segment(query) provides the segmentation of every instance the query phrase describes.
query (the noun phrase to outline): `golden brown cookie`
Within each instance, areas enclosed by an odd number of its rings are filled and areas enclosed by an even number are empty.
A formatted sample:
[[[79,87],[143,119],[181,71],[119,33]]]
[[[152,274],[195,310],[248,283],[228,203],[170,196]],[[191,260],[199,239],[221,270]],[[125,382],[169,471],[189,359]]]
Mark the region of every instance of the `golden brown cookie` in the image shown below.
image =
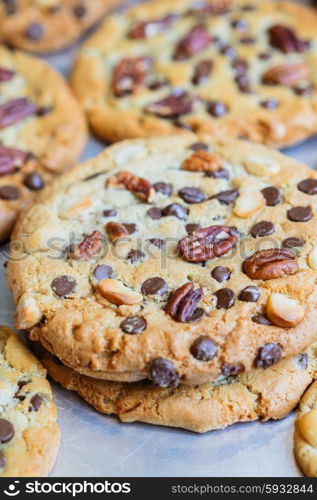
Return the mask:
[[[61,49],[76,41],[86,30],[98,21],[105,12],[121,2],[119,0],[2,0],[0,4],[0,39],[12,46],[34,52],[48,52]]]
[[[266,368],[283,358],[294,357],[317,339],[317,226],[316,204],[317,176],[315,171],[280,153],[246,141],[199,138],[189,133],[185,136],[127,141],[113,145],[98,156],[73,169],[55,181],[23,216],[14,230],[11,260],[8,265],[8,277],[17,307],[16,326],[30,330],[32,340],[38,340],[67,365],[84,374],[97,378],[130,382],[150,378],[158,386],[176,386],[180,383],[198,384],[215,379],[220,375],[229,376],[251,371],[255,367]]]
[[[235,423],[258,420],[264,421],[283,418],[296,406],[304,390],[316,376],[317,362],[314,349],[310,348],[307,352],[289,360],[284,360],[266,370],[260,369],[247,374],[229,378],[221,377],[214,382],[196,386],[180,386],[175,389],[166,389],[154,388],[148,382],[131,383],[122,383],[97,380],[80,374],[61,364],[59,360],[48,353],[42,353],[41,359],[50,376],[66,389],[75,391],[101,413],[117,415],[123,423],[138,421],[159,425],[178,427],[201,433],[217,429],[222,429]]]
[[[89,121],[95,133],[109,141],[181,132],[185,129],[231,137],[243,137],[277,147],[294,144],[317,132],[317,54],[317,14],[315,10],[291,2],[270,0],[208,0],[200,2],[191,0],[157,0],[143,3],[119,15],[112,15],[81,49],[72,73],[72,85],[86,112]]]
[[[78,158],[86,142],[86,126],[84,117],[73,95],[62,77],[52,68],[42,61],[19,51],[12,51],[0,46],[0,223],[0,242],[8,237],[17,216],[42,188],[51,181],[52,177],[70,167]]]
[[[54,464],[60,444],[60,432],[56,421],[57,417],[57,411],[53,400],[51,388],[46,378],[46,371],[41,364],[27,348],[18,336],[7,327],[1,325],[0,330],[0,477],[30,477],[47,476]]]

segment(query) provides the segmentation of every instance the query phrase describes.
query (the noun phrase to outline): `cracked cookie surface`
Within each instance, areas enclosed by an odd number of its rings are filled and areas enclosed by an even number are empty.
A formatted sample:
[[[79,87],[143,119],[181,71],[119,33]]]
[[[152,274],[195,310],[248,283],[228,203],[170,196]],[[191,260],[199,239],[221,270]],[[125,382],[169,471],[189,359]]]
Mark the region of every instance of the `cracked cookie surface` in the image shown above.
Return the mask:
[[[105,12],[118,4],[120,0],[3,0],[0,4],[0,39],[4,42],[21,49],[36,52],[48,52],[61,49],[76,41],[86,30],[98,21]]]
[[[18,51],[11,51],[0,45],[0,89],[1,93],[0,104],[0,240],[6,239],[9,235],[16,218],[26,205],[54,176],[70,167],[78,158],[85,144],[86,138],[86,123],[78,104],[64,80],[55,70],[40,60]]]
[[[15,333],[7,327],[1,325],[0,330],[0,477],[35,477],[47,475],[53,466],[58,452],[60,441],[60,432],[56,421],[57,417],[57,412],[53,399],[50,385],[46,379],[46,371],[41,364],[33,355]]]
[[[220,377],[217,381],[196,386],[180,386],[175,389],[154,388],[147,382],[134,383],[130,384],[97,380],[80,374],[61,364],[59,360],[46,351],[40,357],[50,376],[65,388],[76,392],[98,411],[110,415],[116,415],[124,422],[133,422],[138,421],[152,424],[179,427],[201,433],[226,427],[235,423],[257,420],[279,419],[285,417],[297,404],[303,392],[316,376],[317,362],[313,346],[307,352],[282,362],[265,370],[261,369],[239,376],[226,378]]]
[[[19,221],[14,232],[11,258],[8,264],[8,277],[17,307],[17,326],[31,331],[32,340],[38,340],[67,365],[82,373],[96,378],[131,382],[148,378],[160,387],[175,387],[180,383],[198,384],[215,379],[220,375],[229,376],[251,371],[254,367],[267,368],[280,360],[300,353],[317,339],[316,281],[317,259],[316,172],[286,156],[246,141],[209,140],[189,133],[185,136],[127,141],[111,146],[100,155],[66,173],[40,194],[38,200]]]
[[[81,49],[72,73],[72,85],[86,112],[92,128],[100,136],[109,141],[181,132],[186,128],[195,132],[218,134],[222,137],[242,137],[276,147],[283,147],[303,140],[317,131],[316,71],[317,65],[317,14],[315,10],[291,2],[263,0],[216,0],[197,2],[193,0],[159,0],[145,3],[119,15],[111,16]]]

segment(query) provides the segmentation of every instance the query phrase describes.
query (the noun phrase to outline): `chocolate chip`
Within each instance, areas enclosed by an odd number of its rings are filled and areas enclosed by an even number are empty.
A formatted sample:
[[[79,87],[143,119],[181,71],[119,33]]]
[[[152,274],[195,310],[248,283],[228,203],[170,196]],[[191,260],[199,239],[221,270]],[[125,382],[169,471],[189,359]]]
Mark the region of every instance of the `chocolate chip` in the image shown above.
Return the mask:
[[[18,9],[18,7],[17,0],[4,0],[4,1],[6,12],[7,15],[11,15],[16,13]]]
[[[29,39],[33,41],[37,41],[41,40],[44,34],[44,28],[42,24],[37,22],[33,22],[26,28],[25,32],[25,36]]]
[[[296,95],[301,96],[309,96],[312,94],[313,90],[313,89],[312,85],[308,85],[306,86],[302,86],[294,87],[293,90]]]
[[[29,412],[33,411],[37,412],[39,409],[44,400],[43,396],[39,395],[41,394],[36,394],[31,398],[30,403]]]
[[[117,210],[111,209],[105,209],[103,212],[103,216],[106,217],[113,217],[117,216],[118,213]]]
[[[238,75],[235,79],[236,82],[241,93],[242,92],[247,94],[251,94],[253,93],[248,76],[245,74],[243,75]]]
[[[280,360],[282,356],[282,352],[280,347],[273,343],[268,343],[260,348],[257,356],[255,361],[255,365],[257,368],[261,368],[265,369],[275,364]]]
[[[243,19],[238,19],[233,21],[232,20],[231,26],[235,29],[239,31],[245,31],[248,27],[248,23]]]
[[[74,278],[68,275],[61,275],[53,280],[51,284],[52,289],[58,296],[62,297],[66,296],[70,294],[75,290],[77,283]]]
[[[185,187],[178,191],[179,196],[187,203],[190,204],[194,204],[203,202],[206,198],[205,194],[198,188],[190,187]]]
[[[252,317],[252,321],[258,324],[270,326],[268,325],[272,325],[272,322],[268,319],[266,315],[262,314],[257,314]]]
[[[146,211],[148,212],[146,212],[149,217],[154,220],[159,220],[162,216],[162,210],[160,208],[156,207],[151,207],[151,208]]]
[[[128,253],[127,258],[131,263],[134,263],[144,258],[145,257],[145,253],[143,251],[139,250],[132,250]]]
[[[218,346],[210,337],[206,336],[200,336],[193,342],[190,348],[191,353],[197,360],[207,362],[213,359],[216,355],[218,351]]]
[[[282,201],[282,197],[280,191],[276,187],[272,186],[268,186],[261,191],[265,199],[268,206],[274,206],[278,204]]]
[[[164,248],[166,243],[165,240],[157,238],[152,238],[148,240],[148,241],[155,246],[160,249]]]
[[[167,196],[170,196],[172,193],[173,189],[171,184],[163,182],[158,182],[153,184],[153,189],[154,187],[155,191],[159,192]]]
[[[260,290],[258,287],[254,286],[247,286],[240,292],[239,297],[238,297],[240,301],[249,302],[255,302],[259,299],[260,295]]]
[[[133,223],[122,223],[122,224],[127,230],[129,234],[132,234],[137,231],[137,225]]]
[[[85,177],[83,180],[85,182],[90,181],[97,178],[97,177],[101,176],[104,172],[99,172],[95,173]]]
[[[169,80],[161,78],[162,79],[157,79],[152,81],[148,84],[148,88],[151,90],[157,90],[162,88],[170,84]]]
[[[237,364],[229,363],[224,363],[222,366],[221,370],[223,375],[226,377],[232,376],[236,376],[240,374],[244,371],[244,367],[242,363],[235,363]]]
[[[236,52],[235,48],[229,45],[225,45],[220,48],[220,52],[223,56],[224,55],[230,59],[234,59],[236,56]]]
[[[208,177],[218,179],[229,179],[230,177],[229,171],[223,168],[220,168],[214,171],[208,172],[205,173],[205,177]]]
[[[289,249],[293,248],[300,247],[304,246],[305,243],[303,239],[296,237],[291,237],[284,239],[282,242],[282,247],[285,248]]]
[[[41,106],[43,107],[38,107],[36,111],[36,115],[40,117],[43,117],[47,115],[53,111],[53,106]]]
[[[190,223],[186,225],[185,228],[188,233],[191,233],[196,231],[200,229],[202,227],[198,224]]]
[[[298,187],[299,190],[309,195],[313,195],[317,194],[317,179],[309,178],[300,182],[297,187]]]
[[[228,205],[233,203],[239,195],[239,190],[237,189],[233,189],[235,190],[231,190],[220,192],[213,196],[211,197],[216,199],[221,203]]]
[[[271,110],[276,109],[278,106],[278,102],[276,99],[272,98],[268,99],[267,99],[260,102],[260,105],[264,108]]]
[[[227,268],[222,266],[217,266],[211,271],[211,275],[216,281],[221,282],[229,280],[231,275],[231,271]]]
[[[152,361],[150,367],[150,372],[153,383],[156,386],[164,388],[176,388],[179,384],[179,375],[173,364],[167,359],[161,358],[157,358]]]
[[[142,286],[141,287],[141,291],[143,295],[162,295],[167,291],[168,287],[168,286],[164,279],[163,279],[159,277],[153,277],[155,278],[150,278],[143,282]]]
[[[255,10],[258,8],[255,5],[247,4],[241,7],[241,11],[246,12],[250,12]]]
[[[225,103],[218,101],[214,101],[209,103],[207,109],[208,113],[215,117],[221,117],[228,113],[229,109]]]
[[[114,272],[111,266],[107,265],[98,265],[95,269],[93,273],[94,277],[99,281],[103,279],[106,279],[113,278],[114,274]]]
[[[146,321],[143,317],[134,316],[130,316],[126,318],[120,323],[120,327],[123,332],[132,335],[138,334],[145,330],[147,326],[147,322]]]
[[[303,369],[307,369],[308,365],[308,357],[306,353],[301,353],[297,358],[298,365]]]
[[[15,200],[19,198],[20,197],[20,193],[19,189],[14,186],[6,185],[1,187],[0,188],[0,198],[6,200]]]
[[[250,233],[253,238],[260,237],[264,237],[269,235],[273,233],[275,230],[274,224],[268,221],[261,221],[252,226]]]
[[[248,45],[254,44],[256,41],[257,40],[253,37],[249,36],[245,36],[245,37],[240,38],[240,43]]]
[[[193,77],[192,78],[192,83],[195,85],[200,85],[205,82],[210,75],[212,71],[213,67],[213,61],[209,60],[202,60],[196,65]]]
[[[217,290],[214,295],[216,296],[217,300],[216,308],[219,309],[228,309],[234,306],[235,302],[235,295],[233,291],[231,289],[227,288],[224,288]]]
[[[5,466],[6,464],[6,460],[3,452],[1,449],[0,454],[0,467],[1,471]]]
[[[24,185],[30,189],[36,191],[40,190],[44,187],[44,183],[41,175],[36,172],[34,172],[27,175],[24,180]]]
[[[194,311],[192,315],[187,320],[187,322],[197,322],[201,320],[206,314],[206,312],[203,308],[199,307],[197,307]]]
[[[294,207],[287,211],[287,215],[288,219],[294,222],[305,222],[309,221],[312,217],[312,211],[310,207],[309,206],[303,207],[305,206],[296,206],[298,207]]]
[[[74,15],[79,19],[81,19],[86,16],[87,11],[86,7],[83,5],[79,4],[74,6],[73,11]]]
[[[259,59],[263,60],[267,60],[271,58],[272,56],[272,54],[267,52],[262,52],[264,53],[259,53],[258,56]]]
[[[2,443],[6,443],[10,441],[13,437],[15,432],[14,433],[14,428],[12,424],[8,420],[1,418],[0,419],[0,442]]]
[[[174,203],[169,205],[164,208],[162,212],[164,216],[174,216],[181,220],[187,219],[186,218],[188,214],[188,210],[186,208],[179,204]]]
[[[196,151],[208,151],[209,149],[209,148],[208,144],[200,142],[196,142],[198,143],[193,143],[190,147],[191,150]]]
[[[235,71],[238,76],[244,75],[247,71],[249,65],[246,59],[238,58],[234,60],[233,60],[231,64],[232,67]]]

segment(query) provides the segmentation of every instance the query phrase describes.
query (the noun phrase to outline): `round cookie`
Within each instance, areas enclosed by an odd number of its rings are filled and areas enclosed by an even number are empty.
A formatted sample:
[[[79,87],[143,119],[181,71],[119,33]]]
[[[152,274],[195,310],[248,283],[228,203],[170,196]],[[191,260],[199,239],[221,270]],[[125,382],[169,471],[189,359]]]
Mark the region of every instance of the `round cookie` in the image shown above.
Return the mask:
[[[12,51],[0,46],[0,90],[1,94],[0,109],[0,240],[2,241],[8,237],[17,216],[30,200],[57,174],[72,166],[79,156],[85,144],[87,134],[85,120],[77,102],[62,77],[52,68],[42,61],[19,51]]]
[[[123,14],[111,16],[81,49],[72,73],[72,85],[86,112],[89,121],[96,134],[109,141],[181,132],[187,129],[200,133],[218,134],[222,137],[242,137],[277,147],[283,147],[303,140],[317,131],[317,54],[317,15],[315,10],[289,2],[270,0],[208,0],[200,2],[169,0],[158,0],[140,4]]]
[[[48,52],[61,49],[74,42],[108,10],[120,2],[117,0],[3,0],[0,4],[0,36],[1,40],[15,47],[34,52]]]
[[[175,389],[163,389],[152,387],[146,382],[134,383],[130,384],[97,380],[80,374],[61,364],[59,360],[48,353],[42,354],[41,359],[50,376],[66,389],[75,391],[97,410],[103,413],[118,416],[122,422],[133,422],[138,421],[152,424],[179,427],[201,433],[226,427],[235,423],[258,420],[264,421],[283,418],[296,406],[303,392],[316,375],[317,363],[314,350],[309,348],[309,351],[291,359],[281,361],[278,365],[270,367],[266,370],[261,369],[235,377],[220,377],[217,381],[196,386],[181,386]]]
[[[41,364],[27,348],[18,336],[11,330],[4,326],[0,326],[0,400],[1,404],[0,423],[0,477],[32,477],[47,476],[54,464],[60,444],[60,432],[56,421],[57,417],[57,411],[53,400],[51,388],[46,378],[46,371]]]
[[[97,378],[130,382],[150,378],[156,385],[173,387],[181,383],[197,384],[215,379],[221,374],[225,376],[251,371],[255,367],[266,368],[284,358],[296,356],[317,339],[316,279],[317,257],[316,172],[292,159],[272,150],[245,141],[202,138],[189,133],[183,136],[126,141],[113,145],[98,156],[67,172],[46,189],[19,221],[14,231],[11,258],[8,264],[8,279],[17,307],[17,327],[30,330],[32,340],[38,340],[67,365],[84,374]]]

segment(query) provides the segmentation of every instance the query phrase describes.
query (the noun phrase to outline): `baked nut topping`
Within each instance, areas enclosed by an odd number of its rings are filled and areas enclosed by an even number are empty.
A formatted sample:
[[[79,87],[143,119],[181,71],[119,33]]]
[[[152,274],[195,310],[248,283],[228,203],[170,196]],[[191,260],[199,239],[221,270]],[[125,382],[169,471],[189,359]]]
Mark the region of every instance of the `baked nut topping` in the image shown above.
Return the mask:
[[[130,289],[121,282],[121,281],[113,279],[101,279],[97,285],[97,289],[101,294],[105,298],[110,302],[116,305],[132,305],[140,303],[143,299],[142,295]]]
[[[199,150],[195,152],[183,162],[182,169],[190,171],[214,172],[220,169],[223,165],[223,159],[218,155],[210,153],[204,150]]]
[[[292,251],[282,248],[278,249],[270,249],[258,251],[246,259],[243,264],[243,269],[247,276],[252,279],[265,280],[275,279],[284,277],[288,275],[296,274],[299,270],[297,262],[295,260],[296,256]]]
[[[266,313],[271,322],[276,325],[281,327],[290,328],[295,326],[301,322],[304,316],[305,310],[303,306],[299,304],[297,300],[292,299],[285,295],[280,293],[273,293],[269,296],[267,304]]]
[[[203,262],[223,255],[229,252],[237,244],[238,236],[231,227],[218,225],[200,229],[181,239],[178,244],[179,252],[182,258],[190,262]]]

